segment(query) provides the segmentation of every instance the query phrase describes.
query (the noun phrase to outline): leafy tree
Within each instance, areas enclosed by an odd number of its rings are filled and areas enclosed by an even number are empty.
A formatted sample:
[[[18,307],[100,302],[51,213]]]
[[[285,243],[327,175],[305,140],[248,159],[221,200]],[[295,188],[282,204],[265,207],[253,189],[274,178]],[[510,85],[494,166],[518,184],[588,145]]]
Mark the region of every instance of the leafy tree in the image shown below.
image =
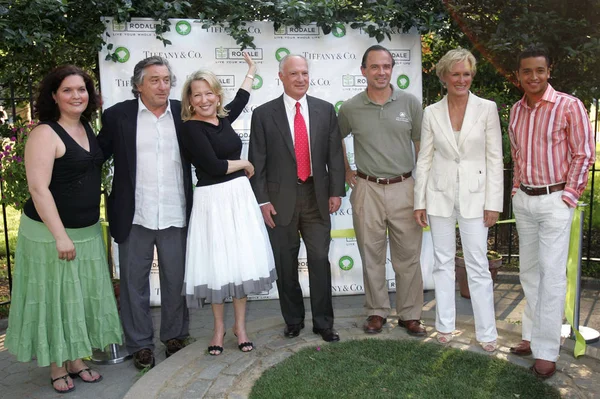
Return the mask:
[[[517,54],[526,47],[533,44],[545,46],[549,50],[552,61],[552,84],[556,89],[576,95],[589,105],[593,98],[597,98],[600,87],[600,75],[596,71],[600,58],[600,2],[596,0],[579,0],[572,2],[561,0],[443,0],[448,6],[452,16],[469,39],[506,78],[516,84],[513,72],[516,68],[515,62]]]
[[[150,17],[160,21],[156,29],[156,37],[166,45],[171,44],[162,35],[171,29],[168,18],[200,18],[211,24],[224,26],[242,47],[253,47],[253,37],[244,29],[245,21],[260,20],[271,20],[276,25],[298,25],[316,22],[327,34],[338,23],[352,23],[353,28],[362,29],[380,40],[394,32],[407,30],[414,26],[420,33],[436,30],[448,17],[440,0],[367,0],[360,2],[345,0],[320,0],[310,1],[286,0],[279,1],[205,0],[192,3],[186,1],[172,0],[15,0],[8,2],[3,0],[0,7],[0,85],[9,81],[22,89],[26,88],[28,81],[36,82],[53,67],[65,63],[76,64],[98,75],[97,58],[98,51],[105,45],[111,50],[110,38],[106,36],[102,16],[114,17],[119,21],[126,21],[134,17]]]

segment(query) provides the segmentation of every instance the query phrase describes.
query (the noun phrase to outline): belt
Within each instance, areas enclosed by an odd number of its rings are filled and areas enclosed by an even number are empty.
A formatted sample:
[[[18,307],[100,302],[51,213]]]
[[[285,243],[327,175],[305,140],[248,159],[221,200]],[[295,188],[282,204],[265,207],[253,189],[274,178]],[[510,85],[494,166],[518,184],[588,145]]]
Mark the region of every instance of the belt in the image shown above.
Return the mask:
[[[369,176],[357,170],[357,176],[359,177],[378,184],[387,185],[402,182],[412,176],[412,172],[408,172],[396,177],[390,178],[381,178],[377,177]]]
[[[550,185],[542,187],[531,187],[520,184],[520,189],[528,195],[533,196],[537,196],[549,194],[558,191],[564,190],[566,183],[557,183],[559,184]]]
[[[297,180],[297,184],[303,184],[312,183],[313,181],[313,176],[310,176],[305,180],[304,181],[299,178]]]

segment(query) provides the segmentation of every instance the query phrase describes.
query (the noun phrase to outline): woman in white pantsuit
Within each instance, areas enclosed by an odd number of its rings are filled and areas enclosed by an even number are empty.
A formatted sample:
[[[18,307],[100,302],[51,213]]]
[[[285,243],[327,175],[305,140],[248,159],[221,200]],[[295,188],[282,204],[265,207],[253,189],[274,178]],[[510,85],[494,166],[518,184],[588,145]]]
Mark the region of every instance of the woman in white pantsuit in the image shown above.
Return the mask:
[[[424,109],[420,151],[416,168],[414,214],[417,223],[423,227],[427,227],[427,216],[431,226],[435,263],[433,274],[436,299],[436,318],[437,340],[442,343],[449,343],[455,329],[455,256],[456,250],[455,227],[458,220],[466,266],[475,322],[476,337],[484,350],[491,352],[496,350],[497,332],[495,322],[493,284],[489,270],[487,256],[487,229],[496,223],[503,204],[503,172],[501,132],[497,107],[494,102],[479,98],[469,91],[476,69],[476,60],[469,51],[459,48],[448,52],[436,65],[436,73],[447,90],[447,95],[440,101]]]

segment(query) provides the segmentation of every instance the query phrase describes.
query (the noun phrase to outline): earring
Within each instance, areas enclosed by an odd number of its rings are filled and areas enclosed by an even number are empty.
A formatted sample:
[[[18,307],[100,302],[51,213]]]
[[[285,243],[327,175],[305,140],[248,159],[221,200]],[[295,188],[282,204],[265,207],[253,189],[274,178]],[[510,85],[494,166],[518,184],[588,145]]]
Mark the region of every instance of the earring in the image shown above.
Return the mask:
[[[194,108],[190,103],[189,107],[188,107],[191,114],[194,114],[195,110],[194,112]]]
[[[222,104],[219,102],[217,102],[217,106],[220,106]]]

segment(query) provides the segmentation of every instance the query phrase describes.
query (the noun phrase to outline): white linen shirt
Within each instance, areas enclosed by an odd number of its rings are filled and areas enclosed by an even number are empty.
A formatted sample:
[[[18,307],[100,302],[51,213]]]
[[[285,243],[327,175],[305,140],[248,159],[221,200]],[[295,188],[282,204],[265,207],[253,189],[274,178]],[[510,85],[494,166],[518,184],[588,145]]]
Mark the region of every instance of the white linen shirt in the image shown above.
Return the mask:
[[[296,113],[296,102],[300,102],[300,111],[304,119],[306,125],[307,131],[307,135],[309,143],[309,154],[311,162],[311,167],[310,176],[313,176],[312,169],[312,150],[310,144],[310,128],[308,107],[306,95],[304,95],[301,99],[297,101],[284,93],[283,96],[284,105],[285,105],[286,114],[292,138],[292,141],[295,145],[294,122],[295,117]]]
[[[137,117],[136,150],[135,209],[133,223],[152,230],[160,230],[172,227],[186,227],[186,208],[181,157],[178,144],[173,117],[169,102],[166,111],[158,118],[138,99],[139,104]]]

